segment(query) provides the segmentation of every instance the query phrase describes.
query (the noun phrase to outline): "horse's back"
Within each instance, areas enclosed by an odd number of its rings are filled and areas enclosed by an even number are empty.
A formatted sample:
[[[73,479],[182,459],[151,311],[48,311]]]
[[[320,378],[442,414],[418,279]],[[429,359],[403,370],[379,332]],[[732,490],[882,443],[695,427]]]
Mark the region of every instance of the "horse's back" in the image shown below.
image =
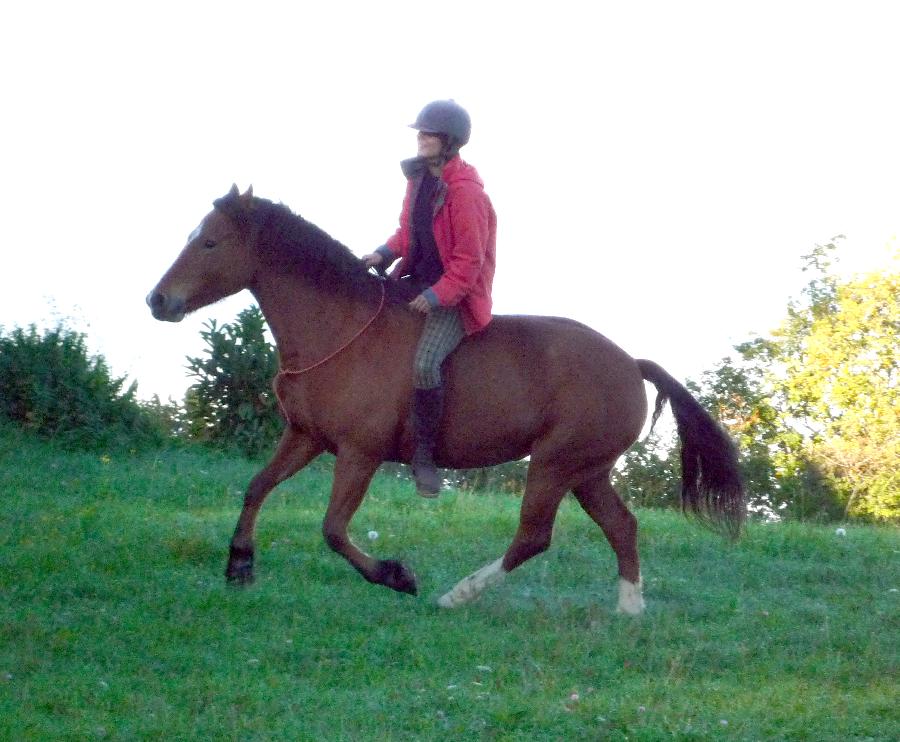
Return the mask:
[[[445,436],[445,450],[454,452],[454,466],[479,466],[528,455],[536,441],[558,437],[573,446],[604,446],[619,453],[635,440],[646,417],[646,401],[641,374],[634,359],[605,336],[571,319],[537,316],[498,316],[482,331],[467,338],[451,356],[446,367],[448,414]],[[478,451],[471,450],[473,462],[460,452],[469,452],[475,439],[481,442]]]

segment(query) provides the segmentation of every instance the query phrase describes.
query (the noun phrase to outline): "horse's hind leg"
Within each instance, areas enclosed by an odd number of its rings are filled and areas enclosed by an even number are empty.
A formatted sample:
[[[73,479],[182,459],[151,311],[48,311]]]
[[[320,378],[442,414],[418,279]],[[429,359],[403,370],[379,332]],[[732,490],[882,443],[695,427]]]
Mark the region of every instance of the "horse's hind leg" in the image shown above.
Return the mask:
[[[548,548],[551,542],[553,525],[559,505],[568,488],[561,475],[552,468],[544,466],[533,458],[528,470],[527,482],[520,513],[520,524],[513,540],[505,555],[462,580],[454,588],[439,599],[439,606],[450,608],[469,602],[479,595],[487,588],[503,580],[507,573]]]
[[[618,612],[637,615],[643,612],[645,606],[643,598],[637,544],[637,520],[627,508],[609,481],[609,471],[574,488],[573,492],[583,508],[588,514],[602,529],[617,557],[620,580],[619,589]]]
[[[284,432],[273,457],[266,467],[253,478],[245,494],[244,503],[231,543],[228,563],[225,574],[228,581],[240,584],[252,582],[254,549],[253,540],[258,512],[268,494],[280,483],[289,478],[322,452],[322,448],[306,434],[288,426]]]

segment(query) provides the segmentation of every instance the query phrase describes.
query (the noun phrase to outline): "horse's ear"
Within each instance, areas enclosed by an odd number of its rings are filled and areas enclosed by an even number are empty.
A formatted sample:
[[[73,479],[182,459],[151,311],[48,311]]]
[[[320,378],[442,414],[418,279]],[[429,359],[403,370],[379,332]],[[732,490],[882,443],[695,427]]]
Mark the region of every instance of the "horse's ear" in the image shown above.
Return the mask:
[[[244,200],[251,200],[253,197],[253,188],[252,184],[251,184],[243,195]]]
[[[244,206],[237,185],[234,183],[228,194],[214,201],[214,207],[237,221],[241,221],[243,217]]]

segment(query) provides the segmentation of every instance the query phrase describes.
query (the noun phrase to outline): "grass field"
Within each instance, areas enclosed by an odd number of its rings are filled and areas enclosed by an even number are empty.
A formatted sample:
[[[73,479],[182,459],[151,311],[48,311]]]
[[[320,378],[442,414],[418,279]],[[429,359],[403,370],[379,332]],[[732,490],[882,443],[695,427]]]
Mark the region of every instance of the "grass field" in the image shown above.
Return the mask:
[[[898,707],[898,533],[894,529],[847,526],[844,537],[831,528],[793,524],[754,525],[738,545],[728,545],[675,513],[639,511],[647,613],[638,620],[615,616],[616,582],[614,557],[601,534],[572,501],[563,503],[551,550],[514,573],[475,603],[455,611],[440,610],[434,601],[462,576],[503,554],[516,524],[518,501],[513,497],[447,492],[434,502],[423,501],[399,479],[381,476],[352,524],[355,538],[377,555],[406,559],[419,575],[420,597],[412,598],[370,585],[325,546],[319,533],[330,481],[328,465],[315,465],[275,491],[262,512],[258,530],[257,583],[246,590],[226,588],[223,577],[227,545],[253,464],[209,453],[181,452],[109,456],[63,453],[7,430],[0,432],[0,478],[4,500],[0,532],[0,736],[3,740],[110,739],[223,740],[896,740],[900,735]]]

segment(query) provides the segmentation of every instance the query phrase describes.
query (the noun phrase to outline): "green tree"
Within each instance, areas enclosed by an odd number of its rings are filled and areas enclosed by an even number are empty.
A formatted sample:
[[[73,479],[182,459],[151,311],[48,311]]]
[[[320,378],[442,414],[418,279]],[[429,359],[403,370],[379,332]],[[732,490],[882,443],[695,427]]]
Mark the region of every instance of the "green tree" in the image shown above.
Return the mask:
[[[612,477],[613,485],[622,497],[631,504],[643,507],[680,507],[680,497],[681,485],[677,442],[673,430],[667,432],[657,431],[638,441],[626,452],[613,472]]]
[[[802,451],[819,467],[838,490],[847,514],[879,519],[900,518],[900,352],[897,345],[900,334],[900,272],[882,274],[874,273],[840,284],[823,277],[820,291],[805,311],[796,310],[777,336],[783,348],[779,358],[786,372],[782,389],[788,420],[798,420],[795,428],[802,432]]]
[[[880,520],[900,518],[900,390],[898,384],[900,317],[900,274],[896,270],[865,275],[841,282],[830,269],[838,238],[804,256],[805,268],[813,277],[798,300],[789,302],[786,320],[767,338],[758,338],[735,347],[742,359],[738,367],[727,362],[703,379],[704,401],[718,409],[719,416],[740,440],[752,495],[785,505],[790,513],[799,517],[859,517]]]
[[[211,319],[201,334],[207,345],[205,358],[188,358],[188,370],[197,380],[188,390],[185,400],[186,426],[190,437],[227,447],[234,446],[249,456],[255,456],[271,447],[283,428],[271,383],[278,369],[277,352],[265,337],[265,320],[258,307],[254,306],[239,312],[236,322],[219,326]]]

